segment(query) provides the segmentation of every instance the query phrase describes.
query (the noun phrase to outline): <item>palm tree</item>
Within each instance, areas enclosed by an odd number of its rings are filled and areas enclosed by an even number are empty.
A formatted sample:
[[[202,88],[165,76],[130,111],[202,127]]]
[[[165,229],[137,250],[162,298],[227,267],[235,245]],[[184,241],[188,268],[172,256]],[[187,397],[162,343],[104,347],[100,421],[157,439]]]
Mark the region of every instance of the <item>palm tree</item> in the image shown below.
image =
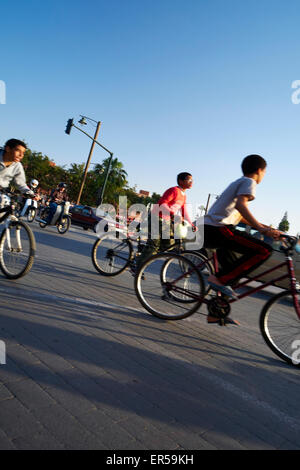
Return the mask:
[[[103,202],[112,204],[117,206],[119,196],[122,191],[127,185],[127,173],[124,168],[123,163],[116,158],[113,158],[111,162],[107,181],[104,195]],[[98,173],[100,182],[98,192],[98,197],[105,180],[105,177],[109,163],[109,158],[104,159],[102,164],[95,165],[94,172]]]

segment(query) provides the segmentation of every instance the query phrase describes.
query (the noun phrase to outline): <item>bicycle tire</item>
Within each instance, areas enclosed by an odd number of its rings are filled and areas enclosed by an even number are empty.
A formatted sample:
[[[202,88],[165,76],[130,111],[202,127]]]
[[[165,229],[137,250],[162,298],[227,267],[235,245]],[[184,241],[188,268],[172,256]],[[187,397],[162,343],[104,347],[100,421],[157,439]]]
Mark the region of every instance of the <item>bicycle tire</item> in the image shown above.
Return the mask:
[[[63,215],[57,224],[57,229],[60,234],[62,234],[66,233],[69,229],[71,224],[71,220],[69,216],[67,215]]]
[[[201,274],[190,260],[180,255],[169,253],[160,253],[148,259],[140,268],[135,278],[134,286],[137,297],[143,307],[150,313],[158,318],[166,320],[180,320],[188,317],[197,311],[202,304],[205,293],[205,286]],[[192,297],[194,301],[188,302],[177,301],[176,296],[169,294],[173,291],[180,291],[183,295]],[[168,282],[162,282],[161,271],[164,267],[167,260],[169,263]],[[188,289],[182,285],[186,276],[189,276],[190,281]],[[170,268],[172,261],[174,263],[172,274]],[[184,273],[182,269],[183,265],[187,269]]]
[[[95,268],[101,275],[108,276],[115,276],[121,274],[129,265],[132,259],[133,251],[132,243],[127,238],[121,239],[109,232],[96,240],[93,246],[91,255],[93,264]]]
[[[19,220],[20,221],[12,221],[9,223],[8,230],[10,230],[10,237],[11,249],[8,245],[7,229],[5,228],[2,232],[0,238],[0,267],[5,276],[10,279],[17,279],[28,273],[32,267],[36,250],[36,244],[33,232],[31,230],[27,224]],[[18,237],[16,231],[23,229],[22,236],[20,231],[19,233],[19,237],[22,242],[22,248],[18,247]],[[17,265],[18,261],[20,265],[18,269]],[[9,260],[11,261],[11,265],[9,267]],[[12,229],[16,229],[15,234]],[[27,238],[22,238],[26,235]]]
[[[289,289],[272,297],[264,306],[261,312],[259,322],[261,334],[266,343],[273,352],[276,355],[287,363],[296,367],[300,367],[300,355],[299,353],[299,358],[295,355],[298,353],[296,349],[297,345],[300,353],[300,320],[295,310],[293,302],[292,293]],[[300,303],[300,292],[298,296]],[[298,344],[294,342],[298,340]]]
[[[185,250],[180,253],[183,256],[188,257],[201,273],[205,286],[205,296],[210,292],[211,288],[207,281],[207,277],[215,272],[213,265],[205,255],[196,251],[189,250]],[[182,302],[187,303],[193,302],[193,300],[189,298],[184,298],[183,296],[177,295],[174,291],[169,294],[174,296],[178,302]],[[161,281],[164,282],[166,281],[167,273],[168,266],[171,260],[167,260],[164,266],[161,271]]]

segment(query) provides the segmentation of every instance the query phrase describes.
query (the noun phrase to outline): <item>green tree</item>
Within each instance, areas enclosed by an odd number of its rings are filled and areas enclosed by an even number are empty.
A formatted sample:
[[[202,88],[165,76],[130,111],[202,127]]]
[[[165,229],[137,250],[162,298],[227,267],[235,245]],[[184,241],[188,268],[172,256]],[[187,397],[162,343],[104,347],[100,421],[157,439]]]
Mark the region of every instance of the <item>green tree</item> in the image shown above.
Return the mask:
[[[22,162],[25,171],[27,183],[33,178],[38,179],[40,188],[48,190],[56,186],[59,181],[64,181],[66,174],[66,170],[62,167],[55,165],[55,163],[46,156],[39,152],[34,152],[29,149],[27,149]]]
[[[283,232],[287,233],[289,229],[288,214],[286,211],[281,221],[278,226],[278,229]]]
[[[113,205],[116,207],[118,204],[119,195],[123,194],[128,182],[127,181],[127,173],[124,168],[123,163],[116,158],[113,158],[111,162],[110,168],[106,185],[103,199],[103,203],[108,203]],[[97,200],[100,194],[101,190],[104,183],[107,170],[109,162],[109,158],[105,158],[101,165],[95,165],[94,171],[93,171],[91,176],[96,172],[96,177],[94,180],[97,186],[96,194],[95,195]]]
[[[161,196],[158,194],[154,192],[151,196],[145,197],[141,197],[137,192],[136,186],[132,187],[126,187],[121,194],[126,196],[128,200],[128,207],[134,204],[142,204],[146,206],[149,204],[156,204],[160,198]]]
[[[38,179],[40,188],[47,191],[53,189],[61,181],[66,182],[68,187],[68,194],[71,201],[76,202],[80,189],[84,174],[85,164],[72,163],[68,169],[63,166],[57,166],[47,155],[27,149],[23,161],[27,182],[33,178]],[[128,200],[128,207],[134,204],[138,203],[146,205],[158,202],[160,195],[154,192],[151,197],[141,198],[137,193],[136,187],[129,187],[127,179],[128,175],[122,162],[117,158],[113,158],[111,164],[104,194],[103,203],[108,203],[114,205],[117,210],[119,200],[119,196],[127,196]],[[104,183],[107,169],[109,162],[109,158],[105,158],[101,164],[97,164],[87,173],[85,183],[81,197],[80,203],[85,205],[96,206]]]
[[[84,163],[80,164],[73,163],[69,169],[67,170],[66,175],[65,181],[67,184],[67,190],[70,200],[70,201],[75,202],[77,201],[78,193],[79,195],[80,188],[84,173],[84,167],[85,167]],[[83,203],[83,197],[81,197],[81,201],[79,202]]]

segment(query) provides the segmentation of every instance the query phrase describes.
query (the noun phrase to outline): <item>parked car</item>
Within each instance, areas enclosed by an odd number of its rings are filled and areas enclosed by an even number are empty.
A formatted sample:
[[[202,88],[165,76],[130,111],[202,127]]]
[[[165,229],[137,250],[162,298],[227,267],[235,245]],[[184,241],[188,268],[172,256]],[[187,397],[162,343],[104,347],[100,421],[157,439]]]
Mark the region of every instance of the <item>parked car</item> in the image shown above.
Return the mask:
[[[103,213],[101,217],[96,215],[96,210],[89,206],[81,205],[73,205],[70,209],[71,221],[72,225],[82,226],[84,230],[92,229],[96,233],[96,228],[98,223],[103,220],[107,221],[107,227],[105,227],[105,231],[111,230],[117,228],[122,228],[120,223],[115,223],[112,217],[107,214]]]

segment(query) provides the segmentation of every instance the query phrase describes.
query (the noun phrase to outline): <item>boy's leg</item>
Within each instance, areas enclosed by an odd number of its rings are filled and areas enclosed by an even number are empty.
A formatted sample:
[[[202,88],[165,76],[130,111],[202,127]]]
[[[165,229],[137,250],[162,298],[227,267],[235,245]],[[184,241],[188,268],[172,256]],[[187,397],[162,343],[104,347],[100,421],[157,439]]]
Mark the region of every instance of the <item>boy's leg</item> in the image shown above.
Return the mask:
[[[209,276],[208,281],[214,284],[225,286],[229,284],[233,284],[240,278],[248,274],[255,269],[267,259],[271,254],[272,250],[271,246],[259,240],[257,240],[245,233],[235,230],[232,226],[220,227],[209,226],[205,225],[204,231],[205,237],[204,247],[209,248],[216,248],[218,259],[221,265],[219,272],[214,275]],[[212,314],[208,314],[207,319],[207,323],[218,323],[218,318]],[[233,297],[235,294],[230,287],[225,287],[226,290],[231,290],[227,295]],[[226,319],[230,323],[239,324],[233,320]]]
[[[260,240],[254,238],[243,232],[226,227],[222,227],[220,230],[223,240],[222,247],[217,251],[219,260],[221,265],[221,269],[216,276],[221,283],[225,285],[232,285],[238,280],[256,269],[269,258],[273,250],[271,246]]]
[[[50,224],[53,216],[55,213],[57,206],[57,204],[53,202],[51,202],[49,206],[49,212],[47,217],[45,221],[48,224]]]
[[[149,258],[159,252],[167,250],[171,246],[175,243],[174,238],[174,233],[173,226],[168,223],[166,225],[165,220],[159,219],[159,238],[155,239],[151,239],[151,235],[150,224],[149,227],[149,236],[148,240],[136,262],[137,268],[138,270],[142,264]]]
[[[136,265],[138,270],[142,264],[149,258],[159,252],[160,239],[154,239],[156,240],[149,239],[148,240],[141,253],[136,259]]]

